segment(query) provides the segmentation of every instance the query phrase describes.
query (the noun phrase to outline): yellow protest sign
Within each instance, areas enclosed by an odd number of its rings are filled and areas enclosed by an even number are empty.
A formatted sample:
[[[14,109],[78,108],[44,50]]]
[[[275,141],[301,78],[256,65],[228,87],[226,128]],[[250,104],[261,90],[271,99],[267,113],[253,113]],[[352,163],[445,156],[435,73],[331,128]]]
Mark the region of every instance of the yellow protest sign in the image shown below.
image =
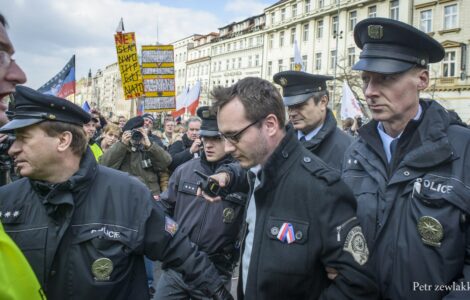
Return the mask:
[[[126,100],[139,97],[144,94],[143,84],[141,72],[137,54],[135,35],[134,31],[127,33],[119,33],[115,34],[115,39],[118,61],[125,98]]]

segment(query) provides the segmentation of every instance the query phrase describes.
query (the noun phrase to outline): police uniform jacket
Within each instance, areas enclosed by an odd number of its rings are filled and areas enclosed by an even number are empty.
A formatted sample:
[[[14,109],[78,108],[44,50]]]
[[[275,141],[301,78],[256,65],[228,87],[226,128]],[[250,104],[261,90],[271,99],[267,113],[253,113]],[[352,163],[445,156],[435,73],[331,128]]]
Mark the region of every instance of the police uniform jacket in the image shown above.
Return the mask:
[[[118,141],[109,149],[104,153],[100,159],[100,164],[109,167],[126,172],[138,178],[147,185],[154,195],[160,194],[162,190],[160,185],[162,174],[171,162],[171,156],[162,148],[155,143],[152,143],[148,150],[140,151],[131,151],[131,148],[120,141]],[[150,158],[151,164],[147,169],[142,166],[142,161]]]
[[[32,267],[49,299],[148,299],[149,295],[143,256],[164,261],[175,269],[185,273],[187,281],[203,290],[215,291],[222,283],[216,270],[205,256],[201,255],[186,236],[177,231],[177,226],[154,201],[149,190],[141,182],[125,173],[98,165],[89,149],[82,159],[79,170],[65,182],[53,185],[23,178],[0,189],[0,204],[1,220],[7,232],[23,252]]]
[[[242,290],[242,279],[238,282],[238,299],[376,299],[376,285],[366,269],[367,253],[365,242],[362,234],[356,235],[359,246],[349,253],[345,248],[350,249],[351,239],[355,232],[360,234],[360,226],[355,214],[355,202],[351,191],[340,179],[339,173],[330,169],[319,159],[299,144],[293,129],[288,129],[287,134],[260,172],[260,184],[254,192],[256,203],[256,224],[245,294]],[[291,223],[296,241],[289,243],[281,242],[277,236],[284,223]],[[327,277],[325,266],[336,268],[340,274],[331,282]],[[249,182],[253,182],[254,176],[250,171]],[[242,233],[247,234],[247,225]]]
[[[161,195],[161,203],[167,208],[167,212],[177,221],[182,231],[186,232],[192,241],[203,251],[209,254],[216,266],[225,271],[231,271],[231,266],[238,259],[239,234],[241,227],[246,199],[246,194],[238,193],[229,195],[221,201],[212,203],[196,195],[198,184],[203,179],[193,172],[197,170],[209,176],[214,174],[217,168],[224,164],[230,163],[234,160],[229,156],[215,163],[208,162],[203,154],[201,158],[191,160],[178,167],[170,178],[168,190]]]
[[[345,152],[354,139],[337,127],[337,123],[331,110],[327,109],[326,117],[323,126],[317,134],[311,140],[301,142],[305,147],[314,154],[321,158],[329,166],[337,171],[341,171],[342,162]]]
[[[372,252],[371,261],[378,277],[379,288],[384,299],[440,299],[448,293],[449,289],[458,291],[460,287],[452,286],[453,281],[464,279],[467,288],[470,277],[470,231],[468,218],[470,213],[470,179],[468,175],[470,163],[470,130],[461,126],[451,125],[449,115],[444,108],[434,101],[420,101],[423,112],[419,120],[410,121],[399,140],[397,148],[390,164],[387,163],[381,140],[377,131],[377,121],[372,121],[359,130],[360,137],[348,150],[345,156],[342,178],[351,188],[356,196],[358,204],[357,212]],[[470,293],[467,289],[466,296],[457,299],[467,299]],[[424,284],[429,286],[424,290]],[[453,296],[459,296],[457,291]]]

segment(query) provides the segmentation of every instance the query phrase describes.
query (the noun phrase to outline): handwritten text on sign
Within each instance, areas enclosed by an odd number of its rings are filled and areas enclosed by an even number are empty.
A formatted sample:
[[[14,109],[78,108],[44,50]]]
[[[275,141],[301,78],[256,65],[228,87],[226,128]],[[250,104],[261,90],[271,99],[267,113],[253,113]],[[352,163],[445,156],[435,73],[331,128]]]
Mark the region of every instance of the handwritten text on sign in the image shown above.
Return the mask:
[[[118,59],[125,99],[130,99],[142,96],[144,93],[142,77],[138,59],[135,38],[135,34],[131,32],[129,33],[119,33],[115,34],[115,40]]]

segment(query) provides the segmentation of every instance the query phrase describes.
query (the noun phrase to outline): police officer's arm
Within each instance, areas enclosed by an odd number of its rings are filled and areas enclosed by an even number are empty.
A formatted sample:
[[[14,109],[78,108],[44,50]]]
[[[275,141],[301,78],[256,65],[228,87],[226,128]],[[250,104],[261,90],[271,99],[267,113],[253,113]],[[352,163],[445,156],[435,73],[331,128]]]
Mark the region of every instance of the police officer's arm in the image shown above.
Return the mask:
[[[226,292],[218,272],[205,253],[198,251],[196,245],[191,242],[187,236],[178,230],[178,225],[166,215],[160,207],[152,200],[152,207],[145,223],[144,248],[144,254],[151,259],[163,261],[168,267],[181,273],[186,283],[193,288],[201,290],[210,296],[220,292],[224,295],[223,299],[230,299],[230,295],[225,293]]]
[[[111,146],[111,148],[104,152],[102,156],[100,157],[99,162],[100,164],[114,169],[119,170],[121,166],[127,152],[127,147],[123,142],[119,141],[117,142]]]
[[[325,191],[319,191],[320,194],[325,195],[326,199],[321,204],[321,211],[319,223],[321,227],[320,232],[323,249],[321,258],[324,266],[336,269],[338,274],[331,284],[322,294],[320,299],[377,299],[377,287],[371,272],[367,263],[369,252],[358,220],[356,217],[356,203],[353,194],[343,181],[337,181],[327,186]]]
[[[233,162],[233,163],[221,165],[213,174],[222,173],[227,173],[229,180],[224,187],[228,189],[231,193],[237,192],[241,192],[248,193],[249,187],[247,177],[247,171],[241,167],[238,162]]]
[[[181,168],[178,168],[170,177],[168,183],[168,187],[165,191],[161,193],[160,197],[160,201],[159,201],[163,208],[165,212],[171,216],[173,216],[174,210],[174,208],[176,204],[176,199],[178,191],[178,185],[181,175]]]

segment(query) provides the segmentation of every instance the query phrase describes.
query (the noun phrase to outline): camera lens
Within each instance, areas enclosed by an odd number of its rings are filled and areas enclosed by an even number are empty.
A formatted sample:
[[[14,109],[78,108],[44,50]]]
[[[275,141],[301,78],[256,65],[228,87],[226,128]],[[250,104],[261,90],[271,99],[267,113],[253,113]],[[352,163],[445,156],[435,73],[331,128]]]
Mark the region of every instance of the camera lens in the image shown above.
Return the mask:
[[[135,129],[133,130],[132,130],[131,134],[131,138],[132,140],[137,142],[141,140],[143,137],[142,133],[139,131]]]

